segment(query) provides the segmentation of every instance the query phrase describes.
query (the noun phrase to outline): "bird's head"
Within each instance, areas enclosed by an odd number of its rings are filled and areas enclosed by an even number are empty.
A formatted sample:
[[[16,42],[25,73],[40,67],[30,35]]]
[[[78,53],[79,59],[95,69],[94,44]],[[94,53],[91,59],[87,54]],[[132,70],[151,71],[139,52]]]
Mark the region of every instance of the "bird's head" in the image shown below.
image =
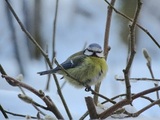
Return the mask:
[[[93,43],[89,45],[84,51],[84,55],[90,56],[103,57],[104,57],[103,51],[100,45],[95,43]]]

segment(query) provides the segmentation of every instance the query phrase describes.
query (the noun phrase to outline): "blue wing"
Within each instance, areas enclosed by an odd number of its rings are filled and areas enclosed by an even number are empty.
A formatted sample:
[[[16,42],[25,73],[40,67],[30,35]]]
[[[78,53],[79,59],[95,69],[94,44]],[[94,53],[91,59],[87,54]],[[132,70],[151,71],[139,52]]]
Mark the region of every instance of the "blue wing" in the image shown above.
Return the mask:
[[[65,69],[73,68],[78,64],[76,63],[72,60],[68,60],[64,62],[60,65]],[[59,68],[60,69],[58,66],[57,69]]]
[[[71,68],[75,68],[73,67],[77,66],[77,62],[73,62],[73,60],[67,60],[60,65],[66,70]],[[56,68],[50,70],[39,72],[38,73],[38,74],[43,75],[48,74],[52,74],[57,72],[62,69],[60,68],[62,67],[57,66]]]
[[[76,67],[77,67],[79,64],[80,66],[83,61],[84,56],[80,56],[72,59],[67,59],[66,61],[61,64],[61,65],[65,70]],[[38,74],[43,75],[48,74],[52,74],[57,72],[62,69],[60,68],[62,67],[57,66],[56,68],[50,70],[39,72],[38,73]]]
[[[69,57],[66,61],[61,64],[62,67],[67,70],[68,69],[73,68],[82,64],[83,61],[86,56],[84,56],[83,51],[79,51],[81,52],[76,53]],[[59,69],[61,68],[57,67],[54,69],[61,70]]]

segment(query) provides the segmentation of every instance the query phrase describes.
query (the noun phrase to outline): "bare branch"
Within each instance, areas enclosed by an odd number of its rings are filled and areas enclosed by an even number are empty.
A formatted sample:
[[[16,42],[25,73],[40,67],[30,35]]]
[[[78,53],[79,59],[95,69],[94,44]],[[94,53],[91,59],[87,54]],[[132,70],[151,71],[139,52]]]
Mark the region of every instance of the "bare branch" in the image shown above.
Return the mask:
[[[151,58],[149,54],[146,49],[143,49],[143,54],[147,61],[147,63],[146,64],[148,68],[151,75],[152,79],[154,79],[154,75],[152,69],[151,62]],[[158,90],[156,93],[157,99],[159,99],[160,98],[159,95]],[[153,84],[156,86],[158,86],[158,84],[156,83]]]
[[[0,65],[0,70],[1,74],[6,75],[7,75],[3,68],[1,64]]]
[[[120,94],[111,98],[110,99],[110,100],[114,100],[120,97],[126,96],[126,94]],[[151,103],[155,101],[149,97],[145,96],[139,96],[142,98],[147,100],[151,102]],[[103,102],[100,104],[104,104],[110,101],[108,101],[108,100]],[[132,93],[132,96],[136,94]]]
[[[0,110],[5,118],[6,119],[8,119],[8,117],[6,113],[1,104],[0,105]]]
[[[156,82],[160,82],[160,79],[147,78],[129,78],[129,80],[136,81],[149,81],[152,82],[150,81]],[[117,81],[124,81],[124,79],[122,78],[116,78]]]
[[[108,44],[109,44],[109,37],[111,22],[112,14],[113,10],[112,7],[108,6],[107,16],[106,23],[105,31],[104,40],[104,54],[106,61],[107,59],[108,53],[111,48],[110,48]],[[101,84],[101,82],[95,85],[95,90],[98,94],[99,93]],[[94,101],[96,105],[98,102],[98,96],[96,95],[94,95]],[[116,0],[111,0],[110,4],[113,6],[114,6]]]
[[[69,109],[66,103],[63,95],[61,91],[61,89],[58,83],[56,83],[58,88],[57,90],[59,95],[60,97],[61,95],[61,99],[65,109],[69,118],[72,119],[72,117]],[[55,81],[58,81],[57,77],[53,78],[57,80]]]
[[[106,25],[105,30],[104,43],[104,52],[105,58],[107,61],[108,52],[110,48],[108,44],[109,44],[109,35],[110,31],[111,21],[113,10],[114,9],[110,6],[114,6],[116,0],[111,0],[110,5],[109,4],[107,14]]]
[[[109,108],[105,111],[99,115],[99,118],[104,119],[111,115],[112,115],[113,112],[122,107],[130,103],[127,99],[125,99],[121,101]]]
[[[69,77],[74,80],[78,82],[82,85],[83,85],[82,81],[81,83],[80,80],[78,80],[71,75],[60,65],[56,59],[55,60],[55,64],[59,67],[60,67],[63,72]]]
[[[6,113],[14,116],[23,117],[23,118],[28,116],[26,115],[24,115],[11,112],[5,110]],[[36,119],[37,119],[37,117],[29,116],[29,118]]]
[[[40,51],[46,60],[46,61],[48,64],[51,70],[52,69],[53,69],[52,65],[48,57],[48,56],[43,50],[40,46],[36,41],[24,27],[20,20],[16,14],[12,7],[8,1],[9,0],[5,0],[10,10],[19,24],[22,30],[27,36],[34,44]],[[63,104],[65,107],[67,113],[68,115],[68,109],[69,111],[68,107],[66,108],[67,105],[64,99],[63,95],[61,91],[60,86],[55,74],[53,74],[53,77],[55,81],[57,88],[60,94],[59,94]]]
[[[115,104],[99,115],[99,118],[103,119],[108,117],[109,116],[115,111],[120,108],[126,105],[131,104],[129,103],[131,102],[126,99],[123,100]],[[160,90],[160,86],[156,87],[149,89],[146,90],[138,93],[132,96],[131,97],[132,102],[133,100],[145,95],[156,91]]]
[[[25,102],[26,102],[33,105],[35,107],[36,106],[46,110],[48,110],[48,108],[42,105],[41,105],[33,100],[33,99],[28,96],[23,94],[19,94],[18,97]]]
[[[90,97],[85,97],[86,104],[89,112],[90,118],[91,119],[98,119],[98,115],[96,111],[95,105],[93,99]]]
[[[87,116],[89,113],[87,110],[80,118],[79,120],[84,120]]]
[[[160,99],[159,99],[155,101],[143,108],[137,112],[132,114],[132,117],[136,117],[140,115],[142,113],[150,108],[155,105],[160,104]]]
[[[57,21],[57,17],[58,11],[59,0],[56,0],[55,13],[53,24],[53,32],[52,45],[52,65],[54,63],[55,53],[55,47],[56,33],[56,27],[57,23],[56,25]]]
[[[137,26],[148,35],[151,39],[158,47],[159,49],[160,47],[160,45],[156,40],[150,33],[151,32],[147,32],[149,31],[140,25],[136,23]],[[132,22],[133,22],[133,20],[121,12],[119,11],[115,8],[114,9],[114,5],[113,7],[107,0],[104,0],[107,4],[111,6],[114,11],[118,14]]]
[[[53,101],[50,100],[44,95],[45,94],[38,91],[30,86],[17,80],[16,80],[13,78],[6,75],[2,75],[3,79],[4,77],[8,83],[13,86],[20,86],[30,91],[36,95],[44,101],[47,106],[48,110],[52,112],[52,114],[53,112],[55,116],[60,119],[64,119],[63,118],[62,116],[53,102]]]
[[[126,68],[123,70],[125,79],[126,89],[127,96],[126,96],[129,101],[131,101],[131,91],[130,87],[131,89],[129,78],[129,74],[132,63],[135,55],[135,30],[136,24],[138,17],[138,16],[140,12],[141,6],[142,4],[140,0],[138,0],[138,3],[136,11],[134,17],[132,25],[130,27],[130,43],[129,47],[131,47],[130,55],[128,61]]]
[[[53,30],[52,43],[52,56],[51,61],[52,67],[54,63],[54,59],[56,55],[55,48],[56,34],[56,27],[57,23],[56,25],[57,21],[57,17],[58,11],[59,0],[56,0],[55,13],[53,23]],[[49,73],[47,81],[46,90],[49,90],[49,84],[51,79],[50,75],[51,76]]]
[[[108,101],[113,104],[116,104],[116,102],[102,95],[91,89],[92,94],[96,95]]]
[[[46,114],[39,109],[35,104],[32,104],[32,105],[38,112],[38,114],[43,114],[41,115],[46,116]]]

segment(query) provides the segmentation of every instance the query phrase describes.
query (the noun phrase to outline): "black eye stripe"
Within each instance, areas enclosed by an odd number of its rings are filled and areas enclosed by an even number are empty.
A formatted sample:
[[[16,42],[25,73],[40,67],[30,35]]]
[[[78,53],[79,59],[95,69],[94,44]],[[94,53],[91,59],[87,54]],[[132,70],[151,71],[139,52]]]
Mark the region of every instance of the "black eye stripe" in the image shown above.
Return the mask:
[[[86,49],[90,52],[95,52],[92,50]]]
[[[87,49],[89,52],[97,53],[101,53],[103,51],[95,51]]]
[[[96,51],[96,53],[102,53],[102,51]]]

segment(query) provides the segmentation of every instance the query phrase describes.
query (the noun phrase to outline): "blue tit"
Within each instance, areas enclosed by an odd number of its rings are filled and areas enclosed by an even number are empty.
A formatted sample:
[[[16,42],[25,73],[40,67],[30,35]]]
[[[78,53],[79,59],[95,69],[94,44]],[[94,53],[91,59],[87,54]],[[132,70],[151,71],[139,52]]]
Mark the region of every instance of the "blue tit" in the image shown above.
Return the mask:
[[[67,81],[73,85],[78,88],[81,88],[85,86],[89,86],[97,84],[97,83],[102,81],[102,80],[105,76],[108,68],[106,62],[104,58],[104,54],[102,49],[100,45],[95,43],[91,44],[87,47],[87,48],[82,51],[76,53],[72,55],[65,61],[60,65],[73,77],[67,76],[66,72],[64,72],[64,70],[60,69],[62,68],[58,66],[55,68],[50,70],[39,72],[37,73],[41,75],[57,73],[63,75],[63,76]]]

